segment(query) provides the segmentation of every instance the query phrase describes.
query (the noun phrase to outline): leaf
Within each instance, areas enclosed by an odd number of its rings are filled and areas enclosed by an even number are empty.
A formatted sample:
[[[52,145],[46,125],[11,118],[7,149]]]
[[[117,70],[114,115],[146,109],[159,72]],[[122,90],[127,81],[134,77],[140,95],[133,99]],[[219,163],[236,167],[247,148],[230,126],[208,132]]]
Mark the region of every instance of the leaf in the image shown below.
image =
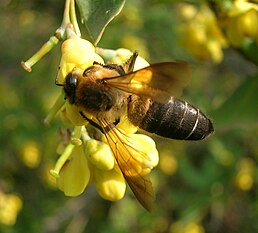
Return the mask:
[[[218,129],[219,128],[226,128],[230,127],[239,128],[254,127],[254,124],[258,124],[258,107],[257,103],[258,95],[258,73],[251,77],[246,79],[235,91],[222,105],[211,114]]]
[[[246,58],[247,58],[255,64],[258,65],[258,55],[257,57],[258,51],[258,45],[256,41],[254,40],[245,40],[240,50]]]
[[[78,5],[81,17],[82,22],[85,26],[86,30],[86,39],[90,40],[95,46],[98,43],[106,27],[121,11],[125,3],[125,0],[76,0],[77,5]]]

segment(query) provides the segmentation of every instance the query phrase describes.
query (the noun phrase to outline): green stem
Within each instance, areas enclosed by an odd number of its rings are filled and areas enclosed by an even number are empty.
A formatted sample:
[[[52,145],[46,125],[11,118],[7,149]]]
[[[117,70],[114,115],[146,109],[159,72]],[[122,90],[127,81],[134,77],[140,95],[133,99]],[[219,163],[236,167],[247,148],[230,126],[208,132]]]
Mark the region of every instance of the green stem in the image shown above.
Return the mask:
[[[56,163],[55,168],[51,170],[50,171],[50,172],[54,177],[59,178],[59,175],[60,171],[66,162],[69,158],[75,146],[80,146],[82,143],[80,139],[82,132],[83,126],[76,126],[73,131],[71,140],[70,141]],[[74,143],[74,139],[80,140],[80,144],[76,143]]]
[[[65,4],[64,9],[63,19],[61,25],[56,31],[55,33],[56,37],[60,39],[60,40],[64,40],[66,36],[66,32],[67,24],[68,26],[71,22],[70,21],[70,0],[66,0]]]
[[[65,24],[70,23],[70,19],[69,15],[70,9],[70,1],[72,0],[66,0],[65,5],[64,11],[63,20],[62,24],[67,25]]]
[[[52,175],[57,178],[59,178],[59,175],[60,171],[66,162],[69,158],[75,146],[76,145],[74,145],[70,142],[66,147],[64,151],[56,163],[55,168],[50,170],[51,175]]]
[[[23,60],[21,63],[22,66],[26,71],[31,72],[32,70],[32,66],[35,64],[55,46],[60,40],[64,40],[66,36],[67,29],[71,29],[72,26],[70,20],[70,10],[71,0],[66,0],[64,9],[64,13],[62,22],[61,26],[57,29],[53,37],[52,35],[49,40],[30,58],[26,61],[24,62]],[[71,33],[73,32],[69,32],[69,35],[73,34]]]
[[[117,55],[117,54],[116,50],[109,49],[105,49],[97,47],[96,48],[96,53],[100,55],[100,56],[104,58],[104,60],[109,60]]]
[[[53,106],[50,110],[48,114],[45,118],[44,120],[44,124],[47,128],[50,124],[50,123],[53,119],[57,113],[62,107],[65,103],[64,95],[63,90],[57,99]]]
[[[83,127],[82,127],[81,131],[82,135],[82,139],[85,144],[88,142],[86,141],[89,141],[91,139],[85,126]]]
[[[79,146],[83,143],[82,142],[80,138],[81,138],[82,126],[76,126],[75,125],[74,130],[72,134],[71,141],[72,144]]]
[[[31,72],[32,68],[31,67],[35,64],[45,55],[59,42],[59,39],[55,36],[51,36],[49,40],[37,51],[34,55],[25,62],[23,60],[21,63],[22,66],[26,71]]]
[[[74,28],[74,30],[77,36],[80,37],[81,37],[81,34],[77,20],[75,8],[75,4],[74,0],[71,0],[70,5],[70,12],[71,22]]]

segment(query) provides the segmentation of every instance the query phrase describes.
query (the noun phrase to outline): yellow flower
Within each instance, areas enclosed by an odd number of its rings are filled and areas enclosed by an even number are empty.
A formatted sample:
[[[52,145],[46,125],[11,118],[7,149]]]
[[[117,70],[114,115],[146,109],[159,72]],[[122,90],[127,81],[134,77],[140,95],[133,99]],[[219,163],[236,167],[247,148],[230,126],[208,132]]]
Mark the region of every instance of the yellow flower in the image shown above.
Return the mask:
[[[122,199],[125,193],[126,188],[126,184],[123,175],[119,169],[112,168],[114,169],[110,170],[104,170],[96,168],[94,170],[96,186],[97,191],[101,197],[107,200],[114,201],[116,201]]]
[[[132,144],[134,148],[138,149],[145,153],[146,156],[144,157],[135,156],[134,157],[135,153],[134,149],[130,150],[132,156],[134,156],[133,158],[137,164],[136,163],[135,167],[139,166],[140,167],[139,174],[144,176],[145,175],[149,173],[154,167],[156,167],[159,161],[158,153],[154,140],[149,137],[149,136],[142,134],[131,134],[130,136],[129,134],[130,140],[130,144]]]
[[[238,165],[238,172],[235,178],[235,185],[240,189],[244,191],[247,191],[251,189],[253,185],[254,181],[254,172],[255,168],[254,161],[251,159],[246,159],[248,158],[240,160],[240,161]]]
[[[124,48],[120,48],[114,51],[115,56],[114,56],[106,61],[109,63],[117,64],[122,65],[128,60],[133,53],[129,50]],[[134,68],[134,71],[149,66],[149,64],[145,59],[140,56],[137,56]]]
[[[75,146],[73,149],[69,158],[65,163],[61,170],[57,179],[57,185],[61,191],[62,190],[67,196],[76,196],[81,194],[84,190],[88,184],[90,179],[90,171],[89,167],[88,162],[84,153],[83,146]]]
[[[117,124],[117,128],[121,129],[122,130],[127,134],[131,134],[135,133],[138,129],[138,127],[133,125],[129,120],[127,116],[125,115],[121,117],[119,124]]]
[[[224,12],[223,17],[221,20],[221,24],[224,29],[227,36],[232,45],[236,47],[240,47],[244,43],[246,39],[250,39],[258,41],[258,7],[257,3],[253,3],[248,1],[236,0],[233,4],[231,8]]]
[[[86,142],[85,149],[85,153],[89,161],[99,169],[104,170],[109,170],[113,169],[115,162],[115,158],[114,160],[113,154],[109,146],[105,143],[97,140],[91,139],[90,140]]]
[[[64,41],[61,48],[62,55],[58,73],[57,76],[57,83],[61,84],[65,81],[64,80],[68,73],[69,73],[76,67],[81,69],[84,70],[89,67],[92,66],[94,61],[96,61],[100,63],[104,63],[102,58],[97,54],[95,52],[95,47],[88,41],[78,37],[74,37]]]
[[[14,194],[6,194],[0,191],[0,223],[6,225],[14,225],[18,214],[22,208],[22,201],[20,197],[18,195]]]
[[[148,136],[143,134],[136,134],[134,133],[130,134],[123,130],[119,128],[120,129],[113,129],[116,136],[111,136],[110,140],[115,144],[115,149],[118,154],[117,156],[121,156],[123,158],[119,160],[119,164],[127,174],[130,174],[130,176],[140,176],[138,175],[144,176],[150,172],[154,167],[156,167],[159,161],[158,150],[157,152],[155,141]],[[102,139],[105,143],[106,141],[104,135]],[[128,161],[130,161],[130,166],[128,165]],[[116,138],[119,137],[119,140]]]
[[[93,65],[94,60],[95,61],[100,63],[104,63],[103,59],[99,55],[95,53],[95,48],[90,42],[79,37],[75,37],[77,36],[71,38],[64,41],[61,48],[62,55],[56,80],[57,84],[63,84],[64,81],[68,73],[70,73],[74,68],[78,68],[82,72],[87,68]],[[81,126],[87,124],[87,121],[83,118],[79,112],[77,106],[71,105],[67,100],[61,110],[61,118],[65,124],[77,126]],[[88,118],[92,118],[91,116]]]
[[[85,125],[88,123],[87,120],[85,120],[79,112],[79,111],[77,107],[78,106],[72,105],[67,101],[66,100],[65,104],[62,109],[60,113],[61,118],[64,124],[72,126],[80,126]]]
[[[41,160],[41,154],[39,146],[37,142],[33,141],[27,141],[22,145],[21,150],[19,154],[20,158],[25,165],[30,168],[36,168],[39,164]]]
[[[227,43],[222,33],[219,28],[215,17],[211,10],[205,5],[202,5],[199,10],[195,7],[191,5],[187,4],[182,4],[180,10],[181,15],[183,19],[183,22],[180,26],[179,30],[181,33],[181,43],[191,54],[199,59],[206,60],[211,60],[216,63],[222,62],[223,57],[223,48],[227,47]]]
[[[174,233],[204,233],[205,231],[202,225],[197,221],[194,220],[192,221],[187,222],[183,221],[178,221],[171,224],[169,232]]]
[[[54,173],[59,174],[57,178],[57,186],[68,196],[76,196],[81,194],[87,186],[91,177],[91,181],[96,183],[98,193],[104,198],[108,200],[115,201],[120,199],[124,196],[126,185],[120,169],[109,146],[106,142],[104,135],[101,141],[93,139],[86,140],[82,146],[76,146],[71,149],[71,154],[65,162],[64,160],[61,170]],[[129,134],[125,136],[128,144],[127,150],[121,143],[117,143],[117,149],[123,154],[125,161],[125,165],[121,160],[119,164],[123,169],[133,169],[124,171],[129,172],[133,176],[144,176],[150,172],[158,163],[159,159],[155,143],[150,137],[142,134]],[[133,167],[128,167],[126,163],[131,158]],[[65,151],[69,150],[68,147],[72,145],[69,144]],[[122,131],[121,135],[125,135]]]

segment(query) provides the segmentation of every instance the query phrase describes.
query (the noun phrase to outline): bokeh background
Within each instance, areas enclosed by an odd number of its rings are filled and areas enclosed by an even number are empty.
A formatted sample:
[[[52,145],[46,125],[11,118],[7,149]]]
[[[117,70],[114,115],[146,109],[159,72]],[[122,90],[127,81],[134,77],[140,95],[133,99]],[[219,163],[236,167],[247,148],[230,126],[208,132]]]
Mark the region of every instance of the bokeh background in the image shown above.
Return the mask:
[[[258,171],[257,167],[258,151],[258,73],[257,64],[242,53],[239,48],[233,47],[217,35],[218,45],[215,36],[211,35],[214,47],[210,50],[195,43],[205,25],[200,25],[207,21],[207,9],[203,11],[201,1],[189,1],[192,5],[183,6],[173,1],[146,1],[128,0],[120,15],[107,27],[99,44],[100,47],[115,49],[122,47],[137,51],[151,63],[175,59],[188,61],[192,66],[192,73],[188,84],[181,97],[204,110],[213,121],[216,133],[208,139],[200,142],[173,141],[154,137],[160,152],[160,165],[153,171],[152,178],[157,193],[156,208],[153,213],[148,213],[136,202],[128,187],[126,196],[120,201],[113,203],[103,200],[98,196],[94,187],[89,187],[80,197],[68,198],[55,187],[54,179],[49,175],[49,171],[54,165],[57,158],[56,148],[60,141],[60,131],[67,129],[57,117],[49,128],[44,128],[42,121],[60,92],[60,87],[55,86],[54,81],[61,56],[59,44],[34,67],[32,73],[27,73],[20,67],[20,61],[29,58],[58,28],[62,19],[64,1],[48,0],[40,1],[0,0],[0,43],[1,47],[0,64],[0,185],[0,233],[50,233],[55,232],[76,233],[89,232],[114,233],[139,232],[143,233],[162,232],[182,233],[229,232],[243,233],[258,232],[258,194],[257,189]],[[188,28],[191,15],[195,11],[205,15],[195,18],[197,24]]]

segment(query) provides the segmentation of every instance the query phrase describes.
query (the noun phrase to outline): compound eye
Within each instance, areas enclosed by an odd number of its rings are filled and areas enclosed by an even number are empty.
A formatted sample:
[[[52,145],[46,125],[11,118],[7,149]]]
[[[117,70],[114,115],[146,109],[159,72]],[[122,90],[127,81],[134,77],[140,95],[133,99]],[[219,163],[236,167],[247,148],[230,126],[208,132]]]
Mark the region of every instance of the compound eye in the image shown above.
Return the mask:
[[[94,67],[95,66],[92,66],[84,70],[83,75],[84,77],[88,77],[87,76]]]
[[[77,77],[75,77],[71,74],[73,73],[69,73],[66,78],[66,86],[70,88],[68,89],[72,89],[76,88],[77,84]]]

